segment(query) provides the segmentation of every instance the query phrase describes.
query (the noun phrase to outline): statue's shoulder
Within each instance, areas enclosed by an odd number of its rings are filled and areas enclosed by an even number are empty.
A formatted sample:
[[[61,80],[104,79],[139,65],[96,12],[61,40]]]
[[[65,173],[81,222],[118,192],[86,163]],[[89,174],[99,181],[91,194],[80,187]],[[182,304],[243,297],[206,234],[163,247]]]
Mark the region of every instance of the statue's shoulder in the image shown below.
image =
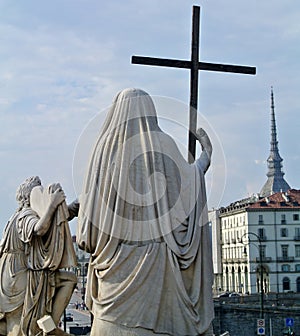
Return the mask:
[[[33,216],[36,217],[37,215],[37,214],[32,208],[28,207],[24,207],[24,208],[20,210],[18,217],[18,221],[19,221],[29,216]]]
[[[23,231],[25,227],[29,227],[28,226],[32,227],[39,219],[38,215],[37,214],[34,210],[29,207],[24,207],[24,208],[20,210],[20,212],[16,221],[17,229],[19,233]]]

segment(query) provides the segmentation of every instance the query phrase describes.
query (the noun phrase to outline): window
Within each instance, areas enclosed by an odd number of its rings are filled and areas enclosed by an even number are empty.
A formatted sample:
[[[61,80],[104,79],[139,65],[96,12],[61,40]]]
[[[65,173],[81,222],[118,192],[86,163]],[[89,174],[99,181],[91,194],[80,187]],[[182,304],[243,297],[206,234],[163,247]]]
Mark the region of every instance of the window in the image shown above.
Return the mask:
[[[295,245],[295,257],[300,257],[300,245]]]
[[[238,251],[239,255],[239,258],[243,258],[243,249],[241,246]]]
[[[287,228],[281,228],[281,237],[288,237],[288,232]]]
[[[258,235],[261,240],[264,240],[265,238],[265,233],[264,235],[265,231],[264,228],[259,228],[258,231]]]
[[[299,214],[294,214],[293,216],[293,220],[296,221],[300,220],[299,219]]]
[[[300,228],[298,227],[296,228],[295,229],[295,240],[300,240]]]
[[[296,264],[295,267],[295,271],[296,271],[300,272],[300,264]]]
[[[258,248],[260,248],[260,252],[263,260],[266,256],[266,246],[262,245]]]
[[[282,257],[284,258],[288,258],[288,245],[283,245],[281,246],[282,250]]]
[[[258,222],[259,224],[263,224],[264,220],[263,222],[263,215],[259,215]]]
[[[285,272],[290,272],[290,265],[286,264],[283,264],[282,267],[282,271]]]
[[[283,290],[290,290],[290,279],[288,277],[284,277],[283,280]]]
[[[281,214],[281,224],[286,224],[286,215],[285,214]]]

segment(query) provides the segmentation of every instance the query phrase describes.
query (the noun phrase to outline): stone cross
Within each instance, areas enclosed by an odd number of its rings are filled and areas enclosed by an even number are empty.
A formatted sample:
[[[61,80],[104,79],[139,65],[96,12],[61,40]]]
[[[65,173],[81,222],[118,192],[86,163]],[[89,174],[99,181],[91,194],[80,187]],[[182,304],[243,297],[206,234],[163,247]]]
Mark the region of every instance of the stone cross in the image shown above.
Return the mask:
[[[189,130],[188,159],[191,164],[194,161],[196,148],[196,138],[195,136],[197,124],[197,113],[198,91],[198,71],[200,70],[224,72],[247,74],[256,75],[256,67],[241,66],[225,64],[220,64],[199,62],[199,36],[200,14],[200,6],[193,6],[192,36],[191,49],[191,59],[188,61],[184,60],[168,59],[148,57],[138,56],[132,56],[132,63],[135,64],[160,66],[169,67],[190,69],[190,100],[189,123]]]

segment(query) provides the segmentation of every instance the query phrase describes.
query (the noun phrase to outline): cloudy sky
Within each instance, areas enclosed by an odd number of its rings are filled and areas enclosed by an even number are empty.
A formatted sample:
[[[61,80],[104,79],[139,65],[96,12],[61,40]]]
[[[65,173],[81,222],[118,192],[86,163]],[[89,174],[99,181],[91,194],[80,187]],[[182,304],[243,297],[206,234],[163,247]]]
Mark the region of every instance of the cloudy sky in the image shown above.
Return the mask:
[[[285,178],[293,188],[299,188],[300,147],[299,143],[300,81],[300,2],[292,0],[281,1],[277,0],[204,0],[197,2],[185,0],[122,1],[84,0],[21,1],[0,0],[0,139],[1,184],[0,231],[17,207],[15,199],[15,190],[26,177],[39,174],[45,184],[60,181],[70,202],[79,192],[76,185],[81,183],[79,174],[73,182],[74,165],[78,163],[77,148],[84,152],[89,152],[80,147],[83,130],[97,114],[107,108],[118,91],[127,87],[142,88],[152,95],[168,97],[187,104],[189,100],[189,72],[185,70],[132,65],[130,61],[132,55],[139,55],[169,58],[190,59],[190,49],[192,5],[201,5],[200,61],[257,66],[257,76],[217,73],[200,71],[199,113],[206,117],[210,127],[208,131],[215,149],[211,170],[207,177],[209,200],[209,207],[218,207],[260,191],[266,179],[266,159],[269,153],[270,129],[270,89],[274,87],[276,116],[280,153],[284,160]],[[184,129],[181,134],[173,134],[175,138],[187,138]],[[174,114],[174,124],[178,120]]]

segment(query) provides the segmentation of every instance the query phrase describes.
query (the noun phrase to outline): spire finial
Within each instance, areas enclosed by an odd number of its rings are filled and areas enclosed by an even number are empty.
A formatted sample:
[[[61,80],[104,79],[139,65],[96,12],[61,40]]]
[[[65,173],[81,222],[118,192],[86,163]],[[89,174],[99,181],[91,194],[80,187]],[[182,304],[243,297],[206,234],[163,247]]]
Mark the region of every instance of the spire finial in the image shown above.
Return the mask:
[[[277,137],[276,121],[275,116],[275,110],[274,97],[273,86],[271,86],[271,129],[270,154],[267,160],[268,164],[268,171],[267,176],[268,178],[260,193],[262,197],[266,197],[275,192],[279,192],[281,190],[286,191],[290,189],[290,187],[283,177],[285,172],[282,172],[282,163],[283,159],[280,157],[279,153]]]
[[[274,99],[273,86],[271,86],[271,108],[274,108]]]
[[[274,98],[273,87],[271,87],[271,152],[272,150],[278,152],[278,148],[277,133],[276,125],[275,112]],[[283,160],[280,157],[281,161]],[[278,155],[279,157],[279,154]]]

